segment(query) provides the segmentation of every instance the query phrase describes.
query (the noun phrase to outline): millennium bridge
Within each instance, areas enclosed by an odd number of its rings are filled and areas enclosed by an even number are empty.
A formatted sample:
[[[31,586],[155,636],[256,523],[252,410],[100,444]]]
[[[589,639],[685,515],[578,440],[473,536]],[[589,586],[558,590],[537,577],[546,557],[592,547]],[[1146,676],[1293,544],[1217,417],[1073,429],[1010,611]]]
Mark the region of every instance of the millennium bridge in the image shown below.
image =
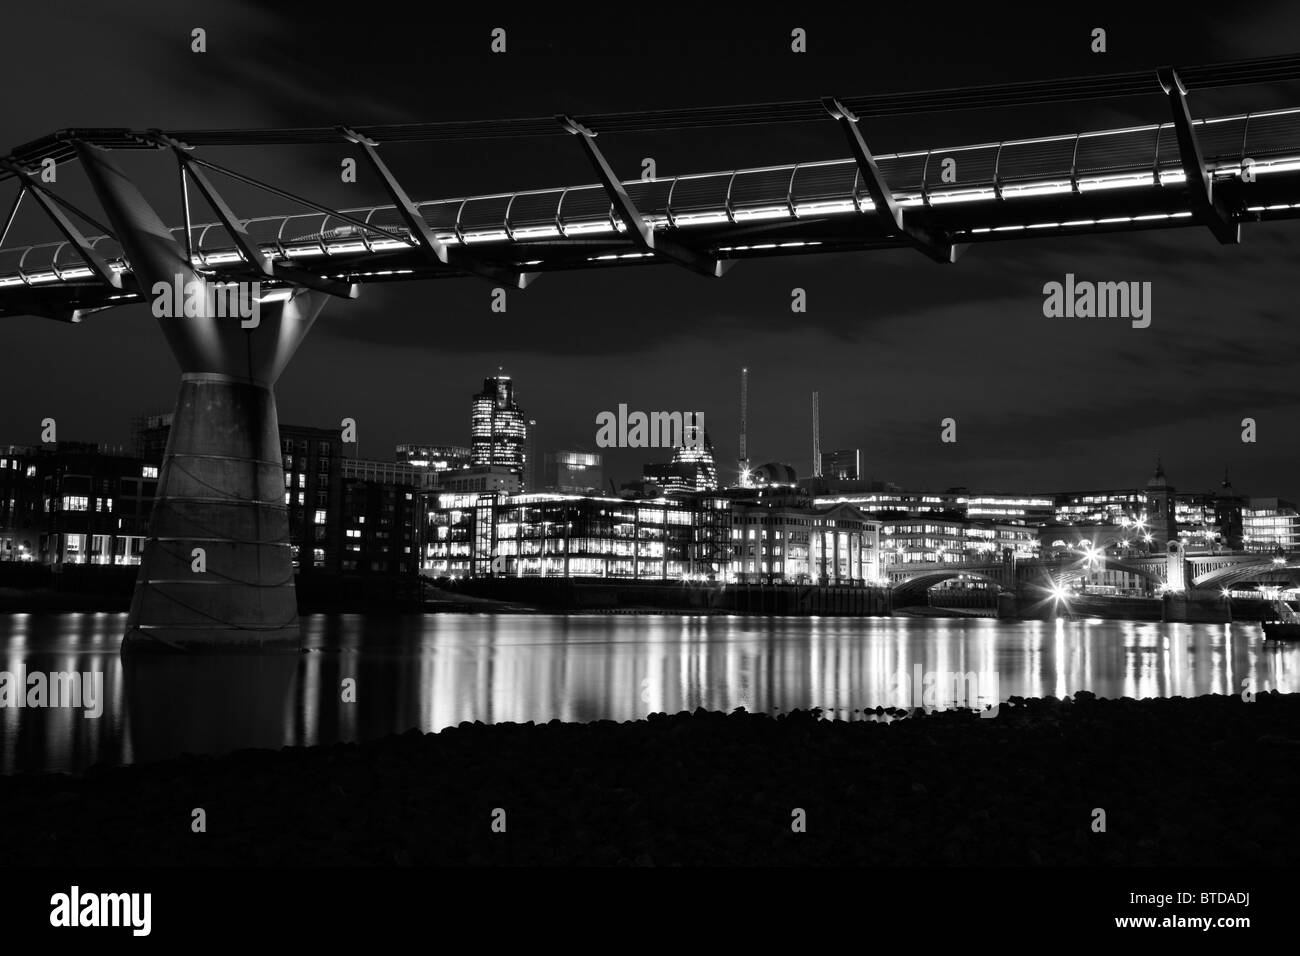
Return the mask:
[[[124,646],[125,650],[295,649],[299,635],[273,387],[328,299],[354,299],[367,284],[471,275],[500,287],[523,288],[549,271],[671,263],[712,279],[747,260],[773,256],[911,248],[946,266],[979,242],[1200,227],[1221,244],[1237,243],[1244,225],[1300,215],[1300,107],[1193,118],[1190,91],[1276,85],[1300,79],[1300,57],[1290,56],[1069,80],[714,108],[450,123],[248,130],[63,129],[0,156],[0,182],[15,184],[16,195],[0,228],[0,316],[28,315],[74,323],[107,309],[150,302],[166,288],[214,290],[232,283],[257,283],[259,321],[253,326],[204,306],[198,314],[159,319],[183,373]],[[388,166],[389,152],[405,143],[568,136],[589,180],[581,185],[445,199],[414,199]],[[796,158],[784,165],[623,181],[612,169],[600,144],[623,133],[794,123],[836,124],[846,157]],[[868,141],[873,117],[1109,98],[1149,97],[1153,121],[1126,129],[1062,130],[1038,138],[946,145],[903,153],[876,152]],[[383,189],[387,204],[340,210],[212,161],[204,150],[240,147],[253,152],[334,143],[355,151]],[[176,162],[183,222],[169,227],[117,159],[141,151],[168,155]],[[101,210],[83,211],[51,187],[49,170],[80,163]],[[57,226],[62,241],[22,245],[10,234],[26,202]],[[292,212],[234,211],[219,187],[227,180],[260,190]],[[194,193],[211,209],[211,221],[193,221]],[[207,571],[190,570],[197,548],[205,552]]]

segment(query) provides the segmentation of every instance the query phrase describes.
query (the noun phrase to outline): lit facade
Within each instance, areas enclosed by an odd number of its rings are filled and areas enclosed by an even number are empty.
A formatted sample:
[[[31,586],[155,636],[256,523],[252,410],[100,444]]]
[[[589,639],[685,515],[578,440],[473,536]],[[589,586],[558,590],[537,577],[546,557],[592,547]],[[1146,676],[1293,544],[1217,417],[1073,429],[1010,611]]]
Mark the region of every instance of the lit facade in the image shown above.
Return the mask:
[[[288,513],[290,543],[294,571],[309,574],[319,571],[337,571],[341,566],[343,536],[339,513],[343,487],[342,467],[343,445],[339,431],[281,424],[280,432],[285,480],[285,503]]]
[[[900,490],[852,492],[816,496],[814,503],[818,505],[841,504],[852,505],[866,514],[878,517],[893,514],[956,514],[962,510],[962,497],[956,494],[939,493],[905,492]]]
[[[88,443],[60,442],[53,446],[30,448],[11,446],[0,448],[0,560],[37,561],[47,564],[139,565],[143,549],[145,532],[157,484],[159,466]]]
[[[471,413],[471,465],[479,467],[504,467],[516,473],[522,483],[525,471],[527,438],[526,419],[515,400],[512,380],[507,376],[499,375],[484,379],[483,390],[473,397]]]
[[[1275,497],[1249,498],[1243,513],[1244,547],[1248,551],[1273,552],[1279,548],[1287,552],[1300,550],[1300,507],[1290,501]]]
[[[1007,550],[1018,558],[1037,557],[1039,549],[1038,529],[1024,525],[954,517],[922,516],[883,518],[881,546],[887,564],[905,564],[954,563],[978,561],[1000,561]]]
[[[706,433],[701,441],[689,436],[687,442],[675,449],[672,462],[686,478],[690,491],[701,492],[712,492],[718,490],[718,476],[713,454],[713,446]],[[688,426],[695,430],[701,426]]]
[[[1055,499],[1049,496],[1039,495],[972,493],[958,499],[958,503],[969,518],[994,521],[1000,523],[1036,526],[1051,521],[1055,513]]]
[[[1064,526],[1119,526],[1124,523],[1146,522],[1149,512],[1147,494],[1140,488],[1108,491],[1067,492],[1058,495],[1054,515],[1055,523]]]
[[[603,483],[602,472],[602,456],[598,453],[562,450],[545,453],[541,491],[568,493],[580,493],[601,489]]]
[[[37,521],[39,497],[35,492],[36,466],[28,461],[32,449],[22,446],[0,446],[0,561],[35,561],[39,559],[39,528]]]
[[[643,466],[643,482],[658,489],[658,493],[674,496],[685,494],[715,492],[718,488],[718,476],[713,454],[713,446],[706,432],[697,445],[694,435],[683,434],[684,443],[675,448],[671,461],[667,463],[648,463]],[[702,427],[697,425],[687,425],[687,430]]]
[[[1221,536],[1216,513],[1216,504],[1215,495],[1208,494],[1183,494],[1175,497],[1175,512],[1178,529],[1178,537],[1187,552],[1199,552],[1216,550],[1220,545]]]
[[[650,581],[723,580],[729,569],[730,501],[715,498],[630,500],[584,495],[548,494],[496,495],[488,494],[436,494],[431,497],[425,518],[423,572],[434,577],[592,577]]]
[[[458,470],[469,467],[471,463],[471,449],[465,446],[429,444],[405,442],[397,444],[395,450],[395,460],[434,471]]]
[[[785,583],[854,586],[876,583],[880,577],[880,525],[849,504],[819,506],[791,494],[761,495],[755,502],[734,502],[732,579],[744,583]]]

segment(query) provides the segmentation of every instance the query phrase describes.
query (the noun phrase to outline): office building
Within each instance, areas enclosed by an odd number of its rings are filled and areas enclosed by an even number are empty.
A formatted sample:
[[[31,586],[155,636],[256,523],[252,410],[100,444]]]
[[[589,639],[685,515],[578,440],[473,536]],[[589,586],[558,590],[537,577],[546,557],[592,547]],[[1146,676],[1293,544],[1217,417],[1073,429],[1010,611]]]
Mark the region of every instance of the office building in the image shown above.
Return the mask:
[[[730,532],[730,502],[719,498],[646,499],[633,501],[590,495],[538,494],[447,494],[431,495],[425,518],[424,573],[436,577],[594,577],[649,581],[693,579],[723,580],[730,563],[726,545]]]
[[[65,442],[39,447],[8,446],[0,449],[0,560],[36,561],[58,567],[66,564],[139,565],[157,483],[159,466],[95,443]]]
[[[1279,549],[1285,552],[1300,551],[1300,506],[1288,500],[1275,497],[1253,497],[1248,499],[1243,512],[1243,546],[1245,550],[1260,552],[1273,552]]]
[[[560,450],[545,453],[543,462],[541,488],[533,490],[563,493],[583,493],[602,490],[602,457],[599,453]]]
[[[463,446],[404,442],[397,445],[395,451],[395,460],[432,471],[443,471],[458,470],[469,467],[471,463],[471,452],[469,447]]]
[[[526,456],[527,428],[525,416],[516,403],[513,384],[509,376],[499,375],[485,379],[482,391],[473,397],[471,415],[471,465],[478,467],[504,467],[516,473],[522,483],[524,479]]]
[[[341,510],[338,518],[344,540],[339,569],[350,575],[415,576],[419,570],[420,503],[416,489],[411,485],[346,476],[342,482]]]
[[[506,466],[490,466],[474,466],[458,471],[441,473],[436,488],[441,491],[455,494],[476,493],[516,494],[522,493],[522,477],[516,469]]]
[[[749,501],[733,500],[733,556],[732,579],[744,583],[784,583],[859,586],[877,582],[880,576],[881,525],[849,504],[817,505],[806,495],[775,489],[763,489]]]
[[[362,480],[374,483],[408,486],[422,490],[429,490],[437,487],[444,476],[444,472],[410,461],[401,461],[389,462],[364,459],[343,458],[341,462],[342,477],[346,480]]]
[[[643,466],[643,485],[647,493],[674,496],[688,495],[700,492],[712,492],[717,490],[716,470],[710,451],[703,449],[689,449],[679,448],[670,462],[650,463]]]

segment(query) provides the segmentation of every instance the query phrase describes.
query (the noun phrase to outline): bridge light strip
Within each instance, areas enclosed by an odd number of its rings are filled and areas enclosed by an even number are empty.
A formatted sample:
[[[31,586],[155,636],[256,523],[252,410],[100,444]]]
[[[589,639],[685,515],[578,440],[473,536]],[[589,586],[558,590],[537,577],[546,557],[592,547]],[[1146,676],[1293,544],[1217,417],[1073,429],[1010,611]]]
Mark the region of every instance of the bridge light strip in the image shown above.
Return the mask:
[[[1147,187],[1155,185],[1154,173],[1145,173],[1143,174],[1130,174],[1119,176],[1081,178],[1078,182],[1080,192],[1096,191],[1114,189]]]
[[[395,270],[384,270],[361,272],[346,274],[339,274],[333,277],[342,281],[349,276],[355,278],[375,276],[403,275],[414,274],[414,270],[410,269],[397,269]]]
[[[592,262],[599,261],[607,261],[625,259],[654,258],[654,252],[626,252],[628,253],[607,254],[591,257],[587,257],[586,261]]]
[[[1172,213],[1145,214],[1139,216],[1076,220],[1065,222],[1051,222],[993,227],[977,227],[960,231],[956,234],[964,235],[1046,228],[1069,228],[1108,224],[1188,218],[1193,215],[1189,210]],[[1295,206],[1300,207],[1299,202]]]
[[[1066,180],[1039,184],[1033,183],[1010,185],[1003,185],[1001,191],[1003,199],[1022,198],[1068,193],[1073,191],[1072,181]]]
[[[733,217],[738,222],[748,222],[790,218],[789,206],[781,205],[757,208],[733,210]]]
[[[940,205],[996,199],[996,194],[993,188],[986,188],[956,191],[951,191],[940,193],[930,193],[929,198],[930,205]]]
[[[750,251],[784,248],[811,247],[823,245],[822,241],[789,241],[785,242],[747,245],[723,246],[718,247],[718,252],[727,252]]]

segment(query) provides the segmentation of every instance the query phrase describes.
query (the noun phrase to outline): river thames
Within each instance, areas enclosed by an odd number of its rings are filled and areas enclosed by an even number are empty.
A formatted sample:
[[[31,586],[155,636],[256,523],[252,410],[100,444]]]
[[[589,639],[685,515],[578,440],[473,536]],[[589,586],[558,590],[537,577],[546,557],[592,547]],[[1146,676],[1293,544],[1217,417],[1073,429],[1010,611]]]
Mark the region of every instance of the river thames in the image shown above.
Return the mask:
[[[1300,690],[1300,648],[1265,645],[1255,624],[1169,624],[1111,621],[1002,621],[974,618],[435,614],[380,618],[353,615],[304,616],[304,653],[279,656],[134,656],[124,665],[118,653],[126,615],[104,613],[0,616],[0,677],[11,685],[0,711],[0,772],[43,770],[80,772],[97,763],[119,764],[155,760],[183,753],[214,754],[249,746],[273,748],[360,740],[416,728],[427,733],[463,722],[635,720],[655,711],[709,710],[777,713],[818,707],[830,718],[876,719],[865,710],[910,704],[899,692],[923,673],[971,673],[993,677],[936,701],[939,705],[986,706],[1014,697],[1061,697],[1087,690],[1101,697],[1163,697]],[[102,680],[102,699],[80,707],[14,706],[23,675],[80,673],[87,690]]]

